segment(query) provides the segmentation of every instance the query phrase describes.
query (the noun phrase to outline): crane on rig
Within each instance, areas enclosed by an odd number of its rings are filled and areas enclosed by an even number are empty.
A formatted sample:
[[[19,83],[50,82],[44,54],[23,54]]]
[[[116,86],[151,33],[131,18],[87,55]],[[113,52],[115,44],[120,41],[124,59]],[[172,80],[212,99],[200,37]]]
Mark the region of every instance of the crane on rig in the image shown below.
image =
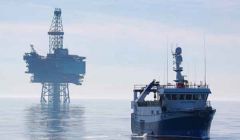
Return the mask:
[[[75,55],[70,55],[67,48],[63,48],[63,38],[64,34],[62,22],[61,13],[62,13],[60,8],[55,8],[54,14],[50,28],[48,32],[49,38],[49,52],[47,56],[43,56],[39,55],[32,44],[30,45],[31,49],[31,53],[25,53],[23,57],[27,65],[27,69],[26,73],[32,74],[31,81],[33,83],[42,83],[41,100],[42,103],[62,103],[60,102],[66,103],[70,102],[69,87],[70,83],[77,85],[81,85],[86,71],[86,60],[85,62],[86,57]]]

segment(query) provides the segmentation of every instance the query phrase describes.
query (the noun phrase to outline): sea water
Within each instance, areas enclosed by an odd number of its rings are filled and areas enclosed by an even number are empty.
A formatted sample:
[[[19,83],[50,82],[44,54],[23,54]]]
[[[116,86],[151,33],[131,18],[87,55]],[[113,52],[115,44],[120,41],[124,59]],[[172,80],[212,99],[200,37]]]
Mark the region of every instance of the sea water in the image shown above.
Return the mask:
[[[151,138],[143,137],[131,137],[131,121],[130,117],[131,111],[129,100],[105,100],[87,99],[71,100],[71,104],[59,105],[54,105],[40,104],[39,100],[35,99],[15,99],[7,98],[9,99],[2,98],[0,101],[0,140],[148,140]],[[211,130],[211,140],[236,140],[240,139],[240,102],[224,101],[216,101],[212,102],[212,106],[217,109],[216,113],[213,120]]]

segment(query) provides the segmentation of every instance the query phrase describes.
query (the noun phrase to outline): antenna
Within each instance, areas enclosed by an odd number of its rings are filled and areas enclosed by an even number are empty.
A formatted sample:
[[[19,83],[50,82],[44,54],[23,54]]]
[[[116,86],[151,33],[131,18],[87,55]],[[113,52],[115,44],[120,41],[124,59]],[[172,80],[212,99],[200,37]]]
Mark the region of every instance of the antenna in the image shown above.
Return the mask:
[[[167,79],[166,77],[167,81],[166,79],[166,85],[168,85],[168,38],[167,36],[167,40],[166,49],[167,50],[166,53],[167,53],[166,56],[167,57],[166,62],[167,60],[166,64],[167,74]]]
[[[204,84],[206,87],[206,75],[207,77],[206,72],[206,44],[205,33],[204,35],[204,39],[203,37],[204,41],[203,39],[204,43]]]
[[[194,63],[194,86],[196,84],[197,78],[196,67],[196,63]]]

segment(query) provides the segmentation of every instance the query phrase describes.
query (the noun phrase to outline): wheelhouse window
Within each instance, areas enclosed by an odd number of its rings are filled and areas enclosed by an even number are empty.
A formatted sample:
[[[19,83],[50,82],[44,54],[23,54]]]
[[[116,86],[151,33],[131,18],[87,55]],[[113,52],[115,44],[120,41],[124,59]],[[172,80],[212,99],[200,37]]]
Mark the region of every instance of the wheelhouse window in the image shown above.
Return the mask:
[[[165,99],[170,100],[205,100],[207,99],[207,95],[205,94],[193,93],[195,94],[166,94],[164,95]]]
[[[193,100],[199,100],[199,94],[194,94],[193,96]]]
[[[177,100],[177,95],[175,94],[172,95],[172,100]]]
[[[186,100],[192,100],[192,94],[187,94],[186,96]]]
[[[185,98],[185,94],[181,94],[179,99],[182,100],[186,99]]]
[[[207,99],[207,95],[205,94],[201,94],[201,98],[202,100],[206,100]]]
[[[170,94],[166,94],[166,96],[165,97],[169,100],[171,100],[171,95]]]

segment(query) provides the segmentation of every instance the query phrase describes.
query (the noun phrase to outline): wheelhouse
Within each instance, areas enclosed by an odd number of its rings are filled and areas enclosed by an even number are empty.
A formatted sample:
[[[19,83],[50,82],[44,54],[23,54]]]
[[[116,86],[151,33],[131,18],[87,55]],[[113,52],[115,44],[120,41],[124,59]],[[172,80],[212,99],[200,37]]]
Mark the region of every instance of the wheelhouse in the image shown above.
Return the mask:
[[[208,96],[211,92],[209,88],[206,86],[199,87],[193,88],[187,88],[189,87],[181,88],[169,88],[165,86],[161,86],[158,93],[159,93],[159,100],[164,111],[174,111],[179,110],[179,111],[183,110],[187,110],[200,109],[204,108],[210,105],[210,103],[211,102],[207,101]]]

